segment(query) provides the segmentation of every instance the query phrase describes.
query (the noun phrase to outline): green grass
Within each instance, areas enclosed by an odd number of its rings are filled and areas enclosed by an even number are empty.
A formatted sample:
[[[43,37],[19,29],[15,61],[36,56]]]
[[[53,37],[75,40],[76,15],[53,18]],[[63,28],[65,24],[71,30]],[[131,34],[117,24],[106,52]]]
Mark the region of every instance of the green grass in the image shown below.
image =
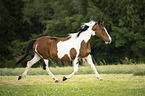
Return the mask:
[[[5,68],[0,68],[0,96],[144,96],[145,92],[145,78],[144,74],[145,70],[145,65],[143,64],[139,64],[141,65],[114,65],[100,66],[96,66],[97,69],[104,80],[103,81],[99,81],[95,76],[90,66],[79,66],[79,70],[78,73],[71,78],[64,82],[62,80],[63,76],[65,75],[65,76],[69,74],[73,71],[73,67],[59,67],[53,68],[51,67],[50,69],[60,81],[57,83],[48,75],[46,71],[45,71],[41,68],[31,68],[29,69],[27,77],[23,78],[19,81],[17,79],[17,75],[19,75],[23,73],[25,69],[26,68],[17,68],[13,69]]]
[[[141,71],[143,70],[134,72],[134,75],[143,76],[145,75],[145,70]]]
[[[97,69],[99,73],[104,74],[133,74],[140,71],[140,72],[145,71],[145,64],[142,64],[138,65],[112,65],[100,66],[96,66]],[[0,75],[3,76],[12,76],[10,75],[16,76],[22,74],[24,72],[25,68],[17,68],[13,69],[7,68],[0,68]],[[50,67],[50,70],[56,75],[67,75],[71,73],[73,71],[73,67],[55,67],[57,68]],[[28,70],[28,75],[47,75],[47,72],[45,71],[41,68],[30,68],[29,72]],[[92,74],[94,73],[90,67],[91,66],[79,66],[79,69],[77,75],[82,74]]]
[[[75,75],[70,79],[69,79],[66,81],[65,82],[61,81],[59,83],[55,83],[50,76],[46,75],[29,75],[21,80],[19,81],[17,80],[17,76],[0,76],[0,96],[144,96],[145,92],[145,77],[143,76],[134,76],[131,74],[101,74],[101,76],[105,79],[102,81],[97,80],[94,74],[90,74],[88,75]],[[60,81],[64,75],[56,75],[56,76]]]

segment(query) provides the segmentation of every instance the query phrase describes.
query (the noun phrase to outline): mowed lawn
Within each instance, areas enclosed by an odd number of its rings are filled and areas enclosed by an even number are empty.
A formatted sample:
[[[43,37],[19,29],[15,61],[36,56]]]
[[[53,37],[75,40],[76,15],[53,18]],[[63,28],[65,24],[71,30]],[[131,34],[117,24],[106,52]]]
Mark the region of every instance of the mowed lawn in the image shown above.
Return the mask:
[[[78,74],[73,76],[72,78],[67,80],[68,81],[63,82],[62,79],[64,75],[55,75],[60,81],[57,83],[55,83],[53,79],[48,75],[31,75],[29,72],[29,75],[21,80],[17,81],[18,76],[2,76],[1,74],[0,79],[0,96],[145,96],[145,76],[139,76],[131,74],[131,70],[129,69],[130,74],[119,74],[119,72],[116,74],[110,73],[112,74],[100,74],[103,79],[104,77],[104,80],[103,81],[99,81],[95,76],[95,75],[90,72],[89,74],[84,74],[86,73],[81,74],[80,75],[78,71]],[[6,71],[6,69],[0,69],[1,73]],[[144,70],[144,65],[141,65],[141,70]],[[81,69],[80,67],[80,73],[83,71],[81,71],[82,69],[84,70],[85,69],[84,67]],[[12,72],[12,70],[14,71],[18,69],[11,69]],[[126,71],[125,70],[124,67],[122,70]],[[38,71],[41,69],[39,68],[37,70]],[[65,68],[64,70],[68,67],[63,67]],[[99,66],[101,67],[100,68],[102,68],[103,66]],[[105,65],[104,68],[107,67]],[[41,71],[45,73],[45,72],[41,70]],[[117,67],[121,68],[120,66]],[[61,68],[62,70],[64,69],[62,68]],[[110,65],[109,68],[111,67]],[[32,69],[31,72],[33,69],[32,67]],[[127,72],[127,67],[126,70]],[[120,70],[122,69],[117,69]],[[138,68],[137,71],[139,70]],[[70,72],[72,71],[71,69]],[[35,71],[36,72],[36,68]]]

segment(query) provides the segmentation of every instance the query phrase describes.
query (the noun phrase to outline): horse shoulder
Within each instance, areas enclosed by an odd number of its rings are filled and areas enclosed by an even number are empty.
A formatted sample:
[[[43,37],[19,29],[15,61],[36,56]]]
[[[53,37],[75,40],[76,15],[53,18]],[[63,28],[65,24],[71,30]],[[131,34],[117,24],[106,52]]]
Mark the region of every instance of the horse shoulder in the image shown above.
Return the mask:
[[[90,42],[88,42],[82,41],[80,50],[79,54],[79,58],[81,58],[85,57],[89,54],[91,53]]]

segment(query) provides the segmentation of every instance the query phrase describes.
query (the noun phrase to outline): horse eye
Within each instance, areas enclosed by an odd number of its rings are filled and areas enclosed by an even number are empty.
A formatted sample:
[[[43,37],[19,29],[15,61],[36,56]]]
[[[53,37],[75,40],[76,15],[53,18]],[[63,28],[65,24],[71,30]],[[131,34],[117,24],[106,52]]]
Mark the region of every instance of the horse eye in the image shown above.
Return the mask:
[[[105,35],[105,31],[106,30],[102,29],[102,34]]]

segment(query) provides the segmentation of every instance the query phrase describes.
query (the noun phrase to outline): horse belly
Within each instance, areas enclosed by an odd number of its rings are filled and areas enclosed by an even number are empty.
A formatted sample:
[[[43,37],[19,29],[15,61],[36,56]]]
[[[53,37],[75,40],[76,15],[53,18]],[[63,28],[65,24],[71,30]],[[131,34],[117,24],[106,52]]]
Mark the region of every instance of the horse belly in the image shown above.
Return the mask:
[[[57,49],[58,53],[57,51],[58,58],[62,61],[69,61],[74,60],[77,54],[77,48],[75,48],[74,44],[70,43],[67,43],[61,42],[57,44]]]

